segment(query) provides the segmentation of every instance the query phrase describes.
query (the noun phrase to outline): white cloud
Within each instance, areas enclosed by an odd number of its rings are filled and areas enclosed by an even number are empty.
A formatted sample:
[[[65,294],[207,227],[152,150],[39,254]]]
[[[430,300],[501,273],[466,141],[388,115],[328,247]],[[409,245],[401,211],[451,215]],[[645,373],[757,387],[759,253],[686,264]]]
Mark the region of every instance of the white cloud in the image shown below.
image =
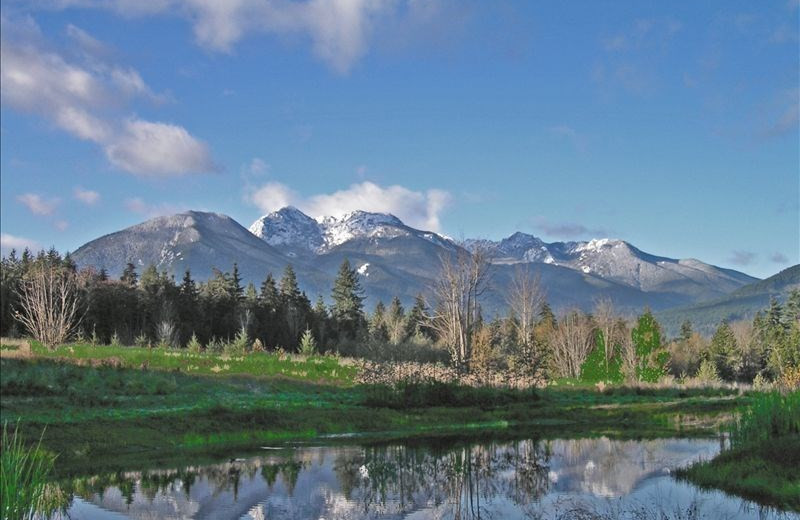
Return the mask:
[[[207,172],[217,170],[207,144],[190,135],[183,127],[170,124],[133,119],[124,123],[124,131],[106,146],[106,153],[110,162],[119,168],[131,173],[149,176],[164,176],[179,175],[195,172]]]
[[[125,199],[124,204],[126,209],[134,213],[140,214],[150,218],[178,213],[186,210],[186,206],[165,203],[157,204],[150,204],[146,202],[141,198],[137,197]]]
[[[78,186],[74,188],[73,193],[74,197],[85,204],[89,205],[93,205],[100,200],[100,194],[96,191],[91,190],[82,188]]]
[[[28,208],[29,211],[35,215],[44,216],[51,215],[55,210],[59,202],[58,198],[46,199],[40,195],[33,193],[26,193],[21,195],[17,196],[17,200]]]
[[[50,7],[84,7],[108,9],[129,17],[165,14],[180,16],[192,24],[195,40],[200,46],[219,52],[231,52],[236,44],[248,34],[259,33],[307,37],[316,56],[338,73],[347,73],[358,60],[368,52],[371,38],[380,22],[386,19],[411,21],[418,20],[424,21],[439,0],[303,0],[164,0],[150,1],[128,0],[58,0],[50,3]]]
[[[5,233],[1,233],[0,236],[0,249],[3,255],[9,254],[12,249],[16,250],[20,252],[27,248],[33,251],[41,250],[41,246],[34,240]]]
[[[111,49],[105,44],[92,36],[80,28],[72,24],[68,24],[66,30],[67,35],[83,52],[92,57],[96,58],[105,57],[111,54]]]
[[[268,172],[269,166],[263,159],[257,157],[253,158],[248,166],[248,172],[253,175],[262,175]]]
[[[271,182],[255,189],[246,197],[247,201],[268,213],[289,205],[295,206],[313,217],[333,216],[340,217],[347,213],[358,210],[393,214],[410,226],[426,230],[441,231],[440,215],[449,204],[452,198],[450,194],[444,190],[432,189],[425,191],[414,191],[399,185],[383,187],[372,182],[366,181],[352,185],[346,189],[327,194],[318,194],[308,197],[302,197],[285,185],[277,182]]]
[[[28,18],[29,29],[25,31],[16,30],[14,23],[3,16],[0,79],[3,104],[18,110],[39,115],[73,136],[100,145],[113,165],[135,175],[164,176],[216,171],[208,146],[178,125],[123,117],[118,110],[135,97],[160,102],[165,97],[154,93],[135,70],[107,64],[97,59],[99,42],[77,27],[69,26],[66,32],[84,49],[89,48],[85,63],[69,62],[59,53],[45,49],[34,22]]]
[[[270,182],[254,189],[251,193],[246,196],[247,201],[260,209],[263,213],[270,213],[287,206],[297,204],[298,195],[285,185],[277,182]]]
[[[55,222],[54,221],[54,226],[57,230],[61,231],[65,231],[69,227],[69,223],[65,220],[59,220]]]

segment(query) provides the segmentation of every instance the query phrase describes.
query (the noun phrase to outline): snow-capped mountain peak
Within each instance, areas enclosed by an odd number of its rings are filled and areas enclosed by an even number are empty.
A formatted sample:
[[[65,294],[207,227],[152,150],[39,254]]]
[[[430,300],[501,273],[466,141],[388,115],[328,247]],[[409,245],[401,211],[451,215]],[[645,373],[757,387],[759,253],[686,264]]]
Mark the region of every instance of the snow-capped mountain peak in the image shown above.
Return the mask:
[[[252,233],[269,244],[275,246],[281,246],[296,247],[313,251],[323,246],[324,240],[319,225],[316,221],[299,210],[290,205],[260,218],[253,223],[249,229]]]
[[[290,206],[264,216],[254,222],[250,227],[250,231],[271,245],[277,245],[306,250],[316,253],[322,253],[351,240],[367,238],[390,238],[418,233],[420,237],[435,243],[449,243],[434,233],[417,231],[407,226],[395,215],[357,210],[345,214],[340,217],[327,216],[312,218],[296,208]]]

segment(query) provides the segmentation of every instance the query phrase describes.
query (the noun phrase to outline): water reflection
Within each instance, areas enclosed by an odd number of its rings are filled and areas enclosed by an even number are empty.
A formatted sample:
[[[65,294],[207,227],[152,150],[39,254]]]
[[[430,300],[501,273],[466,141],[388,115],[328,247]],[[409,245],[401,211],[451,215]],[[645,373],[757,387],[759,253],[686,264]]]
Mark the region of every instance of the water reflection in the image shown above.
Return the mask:
[[[69,510],[69,518],[192,518],[303,519],[452,518],[456,519],[503,518],[800,518],[793,514],[779,514],[717,492],[703,492],[670,477],[671,470],[701,457],[710,458],[720,449],[718,441],[677,439],[638,441],[621,441],[602,438],[570,440],[490,442],[444,442],[404,445],[304,447],[267,451],[264,456],[207,466],[143,473],[123,473],[73,481],[71,491],[76,497]]]

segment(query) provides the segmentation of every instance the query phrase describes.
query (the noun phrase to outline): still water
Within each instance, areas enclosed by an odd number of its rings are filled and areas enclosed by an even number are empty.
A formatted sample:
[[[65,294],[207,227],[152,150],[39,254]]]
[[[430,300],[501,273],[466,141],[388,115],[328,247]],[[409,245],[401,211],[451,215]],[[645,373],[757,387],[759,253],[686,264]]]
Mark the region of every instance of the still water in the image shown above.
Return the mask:
[[[773,511],[719,492],[705,492],[674,478],[671,471],[700,458],[711,458],[721,449],[719,440],[699,439],[615,440],[602,437],[589,439],[541,440],[418,441],[408,444],[264,447],[260,456],[209,465],[143,473],[133,472],[89,479],[78,485],[67,516],[73,519],[289,519],[550,519],[699,519],[800,519],[800,515]]]

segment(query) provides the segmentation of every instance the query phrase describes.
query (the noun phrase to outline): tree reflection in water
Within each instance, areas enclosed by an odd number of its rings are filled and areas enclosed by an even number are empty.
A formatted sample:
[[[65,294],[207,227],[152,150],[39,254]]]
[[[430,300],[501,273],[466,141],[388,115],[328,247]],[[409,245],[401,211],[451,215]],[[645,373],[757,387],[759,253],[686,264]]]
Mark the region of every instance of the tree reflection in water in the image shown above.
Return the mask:
[[[70,519],[101,518],[104,511],[120,512],[131,518],[247,518],[255,520],[270,518],[302,519],[443,518],[451,519],[524,518],[587,518],[592,519],[637,518],[782,518],[787,516],[762,511],[752,504],[717,492],[704,492],[670,477],[669,469],[702,457],[711,458],[720,448],[714,440],[673,439],[622,441],[602,437],[565,440],[468,441],[444,439],[361,446],[286,447],[263,456],[204,466],[192,466],[174,470],[117,473],[76,479],[61,484],[64,492],[76,497],[69,511]],[[693,514],[699,506],[703,514]]]
[[[401,446],[379,446],[366,448],[356,457],[342,454],[335,459],[334,468],[345,499],[358,503],[364,516],[405,513],[423,508],[442,508],[446,517],[461,519],[481,518],[486,516],[488,499],[503,497],[520,506],[530,505],[549,490],[547,446],[532,439],[508,444],[459,445],[445,449]]]

